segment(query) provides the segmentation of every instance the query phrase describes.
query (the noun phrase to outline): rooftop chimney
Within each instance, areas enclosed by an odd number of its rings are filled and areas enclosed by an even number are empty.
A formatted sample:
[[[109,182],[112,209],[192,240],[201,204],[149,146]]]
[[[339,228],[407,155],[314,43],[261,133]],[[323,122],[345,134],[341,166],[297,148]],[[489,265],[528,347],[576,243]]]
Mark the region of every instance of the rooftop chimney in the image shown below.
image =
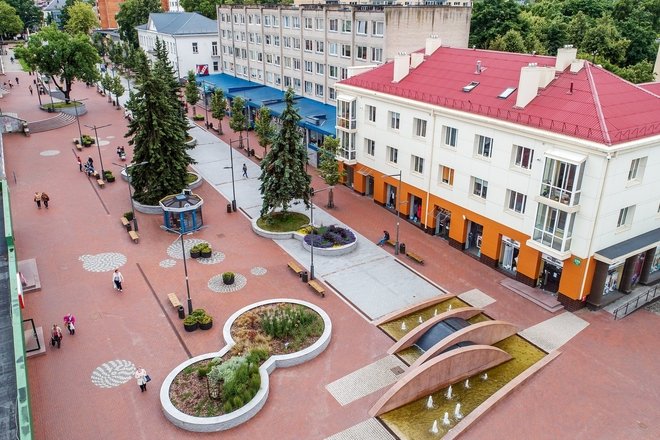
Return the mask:
[[[408,75],[410,70],[410,55],[403,53],[399,53],[394,60],[394,65],[393,82],[398,83]]]
[[[426,39],[425,50],[424,55],[429,56],[433,54],[437,49],[441,47],[442,42],[438,35],[432,34]]]
[[[563,71],[576,59],[577,53],[577,48],[575,48],[571,45],[567,45],[562,48],[559,48],[557,53],[556,60],[555,71]]]
[[[584,66],[584,60],[574,60],[570,65],[570,72],[573,73],[578,73]]]
[[[476,69],[475,73],[477,74],[481,74],[482,70],[482,64],[480,60],[478,60],[476,64]]]
[[[539,88],[544,88],[554,79],[555,71],[553,67],[541,67],[536,64],[538,63],[529,63],[529,65],[522,68],[517,91],[517,95],[515,107],[523,108],[533,100],[537,96]]]

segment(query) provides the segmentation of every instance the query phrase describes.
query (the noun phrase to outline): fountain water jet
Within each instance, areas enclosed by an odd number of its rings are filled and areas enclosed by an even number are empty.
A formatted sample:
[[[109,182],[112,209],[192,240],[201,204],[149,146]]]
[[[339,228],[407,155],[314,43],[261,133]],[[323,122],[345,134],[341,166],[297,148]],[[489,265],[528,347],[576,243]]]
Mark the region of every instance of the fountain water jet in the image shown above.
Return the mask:
[[[486,381],[484,380],[488,380],[488,375],[489,374],[485,373],[481,376],[482,380]]]
[[[438,313],[437,308],[434,310],[434,316],[437,316]]]
[[[470,388],[469,379],[466,379],[465,384],[464,382],[464,386],[467,390],[468,389]]]
[[[428,410],[429,409],[433,409],[433,397],[429,395],[426,406]]]
[[[447,310],[447,311],[451,311],[452,310],[452,306],[450,303]]]
[[[423,321],[422,316],[419,316],[418,319],[418,323],[420,323],[420,325]]]
[[[430,430],[430,432],[434,434],[438,434],[439,430],[438,427],[438,423],[437,419],[435,420],[434,421],[432,427]]]
[[[452,387],[451,384],[448,388],[446,393],[445,396],[448,400],[452,399]]]
[[[401,326],[401,330],[407,330],[407,327],[405,322],[402,322]]]
[[[446,412],[444,413],[443,422],[442,420],[443,425],[450,425],[451,422],[450,421],[449,417],[448,412]]]
[[[459,403],[457,403],[454,412],[454,417],[457,419],[461,419],[463,416],[460,411],[461,404]]]

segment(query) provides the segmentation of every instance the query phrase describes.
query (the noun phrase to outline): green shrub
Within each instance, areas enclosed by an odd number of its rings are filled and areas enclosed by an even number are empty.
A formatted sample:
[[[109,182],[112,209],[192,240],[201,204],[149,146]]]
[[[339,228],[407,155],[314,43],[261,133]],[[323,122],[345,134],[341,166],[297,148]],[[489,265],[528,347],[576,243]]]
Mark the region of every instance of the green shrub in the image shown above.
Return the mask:
[[[183,323],[185,325],[193,325],[197,323],[197,317],[193,315],[189,315],[184,318]]]
[[[132,221],[133,219],[133,213],[132,211],[128,211],[123,214],[123,215],[128,221]]]
[[[231,284],[233,283],[235,278],[235,274],[232,272],[224,272],[222,275],[223,283],[226,284]]]
[[[314,323],[319,318],[317,314],[301,306],[286,306],[274,312],[265,314],[261,319],[261,327],[264,332],[273,338],[278,339],[290,338],[295,333],[304,332],[304,328],[308,327]]]

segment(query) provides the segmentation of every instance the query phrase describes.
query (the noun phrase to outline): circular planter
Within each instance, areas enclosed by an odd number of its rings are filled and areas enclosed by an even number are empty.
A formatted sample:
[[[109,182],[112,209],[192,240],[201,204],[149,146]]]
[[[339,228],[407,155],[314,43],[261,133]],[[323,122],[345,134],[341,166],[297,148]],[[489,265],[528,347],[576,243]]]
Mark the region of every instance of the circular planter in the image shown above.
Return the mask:
[[[196,146],[197,142],[197,139],[193,137],[192,138],[192,139],[185,142],[185,145],[188,147],[192,147]]]
[[[187,189],[195,189],[201,186],[203,181],[201,177],[198,173],[190,171],[187,172],[190,174],[194,174],[197,178],[193,182],[186,186]]]
[[[196,322],[193,324],[185,324],[184,322],[184,329],[188,332],[192,332],[198,329],[199,328],[199,324]]]
[[[134,206],[136,211],[146,214],[153,214],[162,215],[163,211],[160,205],[144,205],[134,200]]]
[[[211,329],[213,325],[213,321],[208,322],[210,323],[205,324],[199,323],[199,328],[202,330],[207,330]]]

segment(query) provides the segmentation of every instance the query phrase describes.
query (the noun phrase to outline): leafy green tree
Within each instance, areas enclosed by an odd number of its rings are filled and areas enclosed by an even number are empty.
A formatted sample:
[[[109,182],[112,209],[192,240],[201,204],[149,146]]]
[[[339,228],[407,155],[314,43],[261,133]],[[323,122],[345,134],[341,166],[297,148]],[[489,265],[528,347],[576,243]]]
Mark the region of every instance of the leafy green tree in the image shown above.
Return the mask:
[[[234,98],[231,107],[231,115],[229,124],[231,129],[239,134],[239,147],[243,149],[243,131],[247,129],[247,119],[245,113],[245,100],[239,96]]]
[[[107,48],[108,44],[105,35],[98,33],[92,33],[92,44],[96,49],[99,55],[102,59],[107,53]]]
[[[517,31],[512,29],[506,32],[503,36],[499,36],[494,40],[490,44],[489,49],[510,52],[521,53],[525,53],[526,51],[525,43],[521,34]]]
[[[128,42],[134,47],[139,47],[138,37],[136,27],[148,22],[149,13],[162,12],[162,9],[160,0],[127,0],[120,4],[120,9],[116,16],[116,20],[119,28],[120,40]]]
[[[200,101],[200,95],[194,71],[190,70],[187,75],[187,82],[185,88],[185,93],[186,101],[192,106],[192,110],[193,116],[197,115],[195,105]]]
[[[92,30],[99,27],[99,22],[90,4],[82,1],[76,1],[75,3],[66,9],[69,16],[64,28],[69,34],[83,33],[81,34],[89,35]]]
[[[5,35],[14,35],[18,34],[22,32],[24,28],[24,24],[14,7],[3,1],[0,4],[0,17],[3,17],[0,21],[0,36]]]
[[[138,202],[151,205],[157,204],[159,200],[168,195],[180,193],[186,187],[187,167],[195,161],[189,156],[185,143],[187,134],[187,123],[180,110],[176,96],[173,92],[173,85],[177,82],[161,41],[156,40],[156,59],[151,66],[144,55],[138,55],[140,59],[135,90],[126,106],[131,111],[133,118],[129,124],[129,129],[125,136],[134,148],[133,163],[147,162],[147,165],[131,168],[131,183],[135,190],[134,197]]]
[[[615,65],[624,62],[626,51],[630,41],[622,37],[620,33],[616,27],[612,18],[608,16],[604,16],[595,21],[595,26],[588,29],[585,33],[583,44],[583,48],[586,52],[600,55]]]
[[[557,19],[547,22],[546,22],[541,34],[542,36],[541,41],[546,49],[546,53],[554,55],[556,54],[558,49],[569,43],[568,38],[568,26],[564,21]]]
[[[653,68],[653,64],[650,62],[645,60],[634,65],[623,67],[616,66],[605,59],[597,56],[595,61],[603,66],[607,70],[612,72],[626,80],[636,84],[654,81]]]
[[[217,88],[213,93],[210,106],[211,110],[212,117],[218,119],[218,130],[219,134],[223,135],[222,121],[226,115],[227,107],[227,101],[221,88]]]
[[[30,68],[48,76],[52,83],[64,94],[66,102],[69,102],[71,90],[75,80],[80,80],[86,82],[95,82],[99,76],[96,66],[100,59],[88,36],[80,34],[72,35],[61,31],[52,26],[47,26],[37,33],[33,34],[27,46],[15,49],[17,56],[22,57]]]
[[[117,75],[112,78],[111,84],[112,88],[113,89],[111,89],[115,96],[116,100],[116,104],[119,108],[120,104],[119,101],[119,97],[122,96],[125,91],[125,87],[123,85],[121,81],[121,76]]]
[[[101,86],[108,95],[108,102],[112,102],[112,89],[113,87],[112,78],[108,72],[105,72],[101,77],[100,84]]]
[[[26,29],[35,30],[42,23],[43,17],[43,13],[32,0],[6,0],[6,2],[16,10],[16,12],[22,21]]]
[[[471,23],[471,31],[469,41],[469,45],[475,45],[480,48],[485,48],[489,47],[491,42],[499,36],[503,36],[507,31],[520,28],[521,24],[519,17],[520,11],[520,5],[514,0],[481,0],[473,2],[473,7]]]
[[[579,11],[580,11],[595,19],[609,14],[612,8],[612,0],[563,0],[562,12],[565,17],[572,17]]]
[[[657,52],[655,42],[658,31],[653,28],[654,19],[651,13],[640,8],[634,8],[624,19],[617,22],[616,25],[623,37],[630,41],[630,43],[626,51],[625,64],[630,65],[635,64],[643,60],[653,60]]]
[[[255,132],[257,136],[259,145],[264,149],[264,156],[267,154],[268,146],[273,143],[273,139],[277,132],[275,125],[272,121],[270,108],[262,106],[259,110],[255,123]]]
[[[223,4],[229,4],[231,3],[227,1],[217,0],[181,0],[180,4],[184,9],[186,11],[191,12],[195,11],[208,18],[215,20],[217,19],[216,6]],[[239,4],[243,2],[240,2],[237,1],[232,3],[233,4]]]
[[[319,167],[320,176],[330,188],[328,192],[328,202],[326,206],[331,209],[335,207],[334,200],[333,187],[338,184],[343,175],[339,167],[339,163],[336,158],[340,144],[339,139],[332,137],[326,136],[322,145],[318,152],[320,160]]]
[[[583,43],[586,31],[591,28],[593,24],[593,20],[585,14],[583,12],[579,11],[570,21],[568,24],[568,34],[567,38],[574,47],[579,48],[583,48]]]
[[[261,216],[265,216],[271,213],[275,208],[281,208],[282,212],[287,212],[289,203],[295,199],[301,199],[309,209],[310,203],[310,188],[311,178],[304,169],[307,161],[307,152],[302,143],[302,137],[298,125],[301,118],[293,104],[294,91],[289,88],[285,94],[286,107],[280,116],[281,128],[270,150],[261,163],[260,190],[263,200]]]

